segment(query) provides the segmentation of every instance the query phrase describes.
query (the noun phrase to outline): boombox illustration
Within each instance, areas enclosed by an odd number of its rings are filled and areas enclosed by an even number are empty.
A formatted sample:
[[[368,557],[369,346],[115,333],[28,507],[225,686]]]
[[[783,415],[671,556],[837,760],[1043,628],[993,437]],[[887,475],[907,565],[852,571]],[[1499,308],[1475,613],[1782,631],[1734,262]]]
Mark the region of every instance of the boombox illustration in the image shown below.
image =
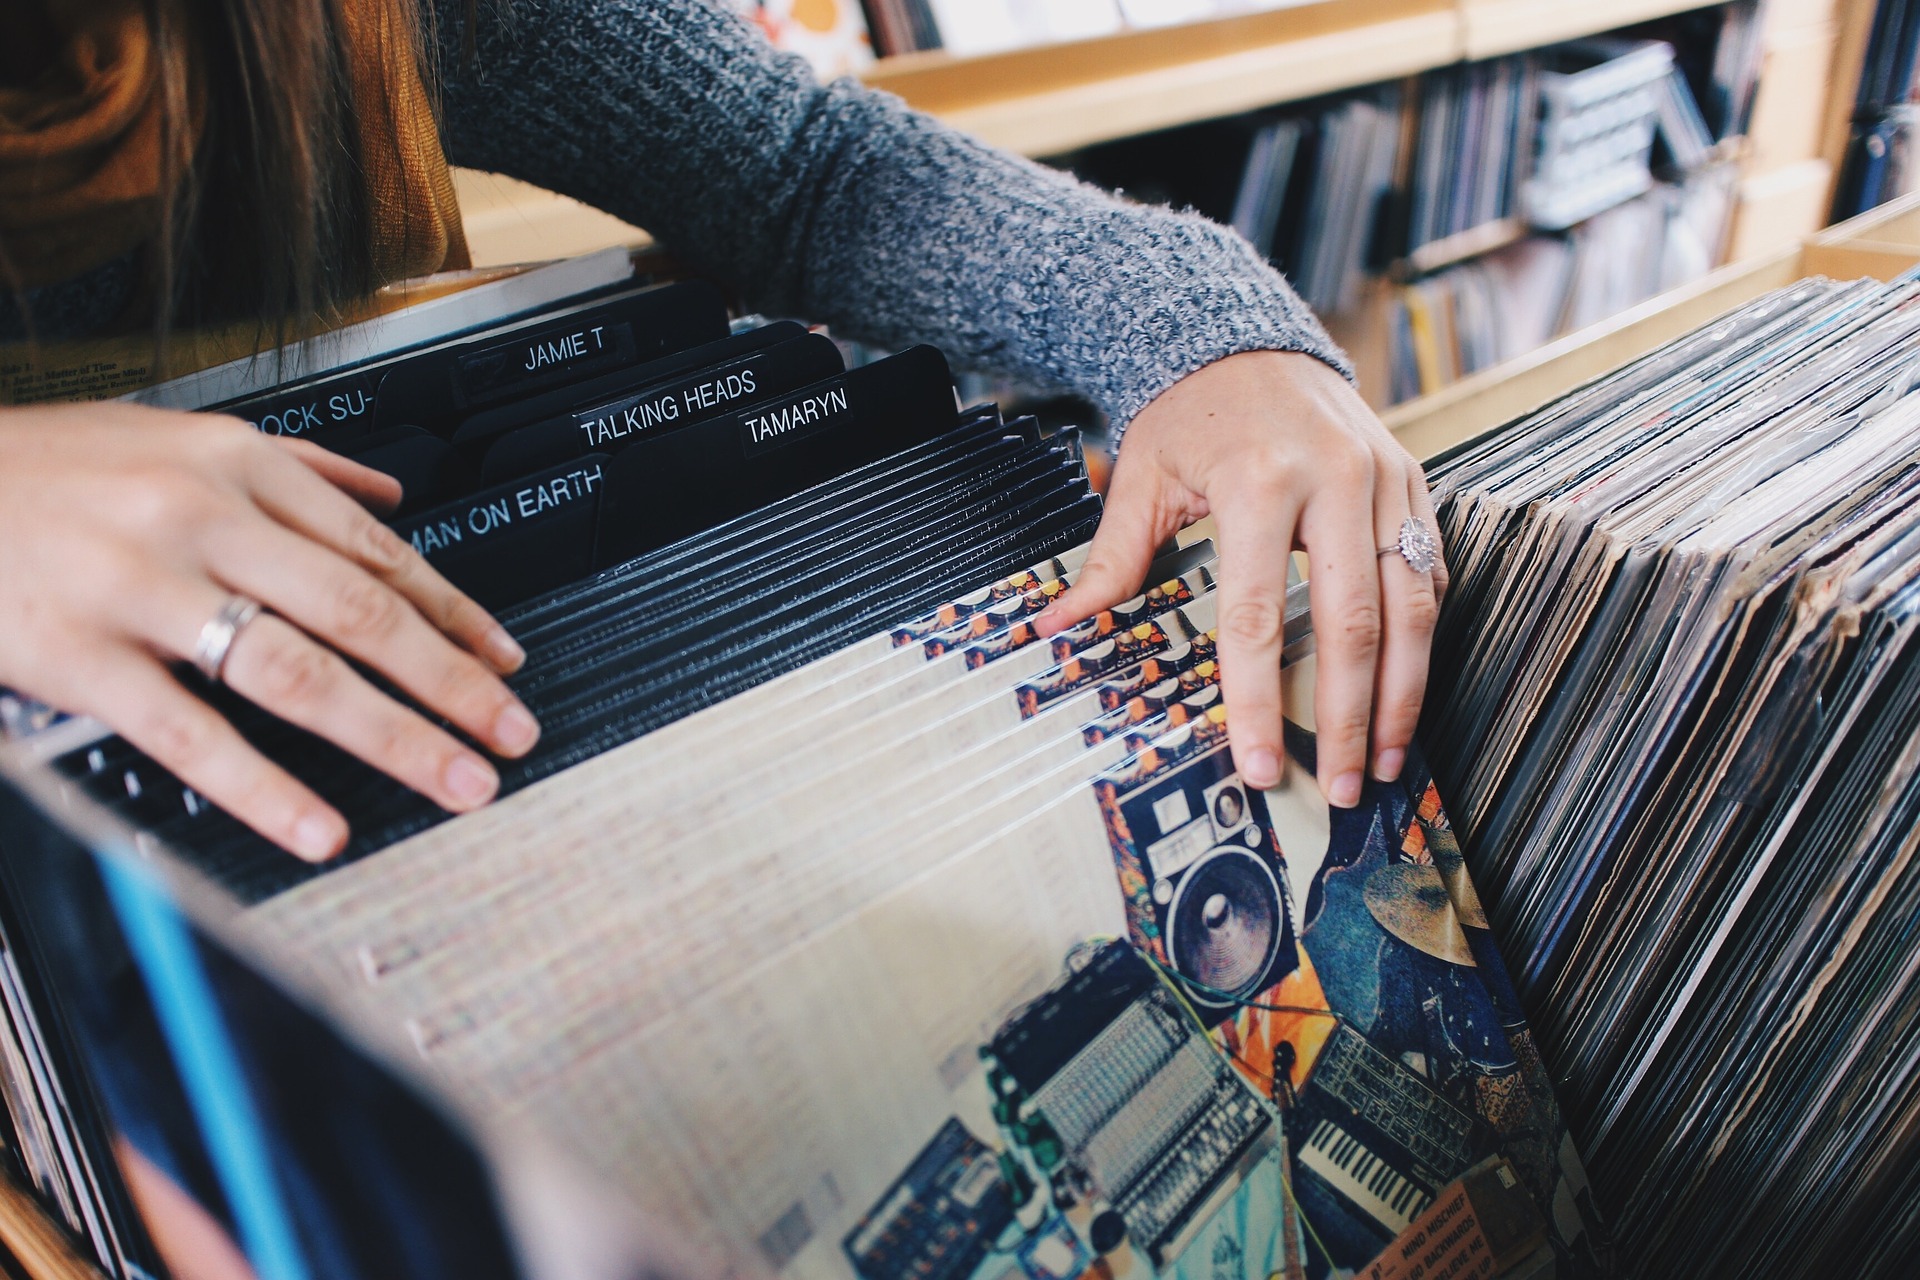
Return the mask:
[[[1260,997],[1298,966],[1295,927],[1282,857],[1260,793],[1244,784],[1212,733],[1213,717],[1205,717],[1160,741],[1133,766],[1107,775],[1098,785],[1135,942],[1169,969],[1206,1022],[1213,1026]]]

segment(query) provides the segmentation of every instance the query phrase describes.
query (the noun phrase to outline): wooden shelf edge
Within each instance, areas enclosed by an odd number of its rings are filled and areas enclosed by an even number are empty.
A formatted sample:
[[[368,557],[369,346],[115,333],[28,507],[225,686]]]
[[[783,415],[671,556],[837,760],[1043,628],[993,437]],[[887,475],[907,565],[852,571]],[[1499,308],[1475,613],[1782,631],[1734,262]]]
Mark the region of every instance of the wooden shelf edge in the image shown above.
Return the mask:
[[[455,167],[453,177],[472,260],[479,265],[521,263],[573,256],[616,245],[638,251],[653,244],[647,233],[604,212],[568,198],[498,174]]]
[[[1710,0],[1612,0],[1602,5],[1570,0],[1318,0],[1288,8],[965,58],[934,51],[884,59],[861,76],[867,84],[890,92],[989,143],[1035,156],[1054,155],[1084,146],[1377,83],[1451,64],[1516,52],[1704,7]]]
[[[1861,243],[1892,244],[1920,248],[1920,194],[1909,194],[1862,213],[1849,220],[1826,228],[1812,237],[1812,244],[1854,244]]]
[[[32,1280],[103,1280],[102,1273],[86,1259],[34,1198],[7,1177],[0,1175],[0,1245]]]
[[[933,53],[882,60],[862,79],[994,145],[1033,155],[1057,154],[1087,145],[1389,80],[1461,60],[1460,20],[1452,0],[1321,0],[1289,8],[970,58]]]
[[[1803,253],[1803,264],[1809,274],[1823,275],[1838,279],[1869,277],[1889,282],[1913,269],[1920,255],[1914,246],[1876,243],[1868,241],[1828,244],[1815,240],[1808,243]]]
[[[1436,16],[1270,46],[1155,71],[944,112],[945,121],[990,143],[1033,156],[1055,155],[1089,145],[1241,113],[1414,74],[1459,60],[1453,23]],[[1365,66],[1366,74],[1356,77],[1354,67]]]
[[[1502,218],[1421,246],[1396,265],[1393,275],[1402,280],[1420,277],[1514,244],[1529,235],[1530,228],[1519,218]]]
[[[1478,60],[1598,34],[1641,22],[1712,6],[1713,0],[1607,0],[1603,3],[1582,3],[1578,0],[1461,0],[1462,41],[1467,59]]]

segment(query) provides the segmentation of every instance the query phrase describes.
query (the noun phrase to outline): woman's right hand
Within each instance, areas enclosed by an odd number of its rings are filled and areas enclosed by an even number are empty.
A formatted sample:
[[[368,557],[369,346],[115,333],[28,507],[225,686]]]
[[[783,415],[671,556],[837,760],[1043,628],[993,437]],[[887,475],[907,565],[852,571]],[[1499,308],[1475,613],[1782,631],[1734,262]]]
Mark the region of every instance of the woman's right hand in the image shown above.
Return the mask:
[[[235,637],[222,672],[224,683],[268,710],[337,744],[452,811],[472,810],[494,797],[499,776],[483,757],[369,684],[341,655],[357,659],[502,757],[522,756],[538,741],[538,724],[499,678],[520,666],[524,653],[500,625],[368,511],[392,509],[401,495],[392,479],[312,446],[274,440],[231,418],[168,412],[113,402],[0,410],[0,683],[62,710],[93,716],[109,725],[203,796],[298,856],[317,861],[338,853],[349,834],[342,815],[248,744],[228,722],[177,680],[170,667],[191,659],[203,627],[238,593],[267,607]]]

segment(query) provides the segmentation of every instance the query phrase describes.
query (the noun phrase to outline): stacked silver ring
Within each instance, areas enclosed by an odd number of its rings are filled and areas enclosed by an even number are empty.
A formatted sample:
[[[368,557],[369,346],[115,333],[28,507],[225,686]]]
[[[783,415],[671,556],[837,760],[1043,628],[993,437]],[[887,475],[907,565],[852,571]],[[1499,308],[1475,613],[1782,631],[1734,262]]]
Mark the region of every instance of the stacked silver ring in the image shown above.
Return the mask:
[[[1378,556],[1382,557],[1397,553],[1411,569],[1420,574],[1431,573],[1438,562],[1439,545],[1435,534],[1425,522],[1415,517],[1408,517],[1400,527],[1398,541],[1393,545],[1379,549]]]
[[[236,593],[201,629],[192,658],[194,665],[210,682],[219,683],[226,660],[238,635],[259,613],[262,607],[257,601]]]

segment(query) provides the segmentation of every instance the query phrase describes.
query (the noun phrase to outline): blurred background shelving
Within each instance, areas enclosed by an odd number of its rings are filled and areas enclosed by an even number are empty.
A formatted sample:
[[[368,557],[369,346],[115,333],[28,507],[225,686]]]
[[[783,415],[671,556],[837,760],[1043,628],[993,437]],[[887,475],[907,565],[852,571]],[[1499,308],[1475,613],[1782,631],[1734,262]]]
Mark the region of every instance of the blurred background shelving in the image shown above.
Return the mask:
[[[995,145],[1041,157],[1139,134],[1331,93],[1446,65],[1465,57],[1460,12],[1450,0],[1323,0],[1288,8],[973,56],[931,52],[881,59],[861,78]],[[1554,7],[1573,9],[1591,7],[1552,2]]]
[[[1611,0],[1308,0],[730,0],[781,44],[809,57],[823,77],[848,72],[990,142],[1069,169],[1139,200],[1162,200],[1234,222],[1235,197],[1259,155],[1291,164],[1261,215],[1280,218],[1281,245],[1251,235],[1296,281],[1356,358],[1363,391],[1378,408],[1426,395],[1732,263],[1778,251],[1905,188],[1905,99],[1911,87],[1911,0]],[[1521,188],[1541,159],[1536,81],[1597,35],[1664,41],[1708,126],[1707,151],[1680,164],[1670,139],[1652,149],[1652,183],[1564,224],[1527,208]],[[521,261],[646,240],[645,233],[595,209],[491,174],[457,175],[478,261]],[[1435,155],[1448,175],[1486,167],[1487,112],[1512,114],[1516,132],[1500,144],[1511,168],[1486,177],[1477,221],[1419,210],[1435,182],[1418,157]],[[1333,246],[1299,236],[1316,211],[1328,227],[1358,218],[1365,230]],[[1477,84],[1502,65],[1527,78],[1524,92]],[[1353,192],[1354,166],[1372,164],[1380,191]],[[1897,136],[1895,163],[1868,164],[1864,154]],[[874,57],[874,52],[935,40],[952,46]],[[1349,163],[1335,147],[1377,150]],[[1081,38],[1053,38],[1076,22]]]

